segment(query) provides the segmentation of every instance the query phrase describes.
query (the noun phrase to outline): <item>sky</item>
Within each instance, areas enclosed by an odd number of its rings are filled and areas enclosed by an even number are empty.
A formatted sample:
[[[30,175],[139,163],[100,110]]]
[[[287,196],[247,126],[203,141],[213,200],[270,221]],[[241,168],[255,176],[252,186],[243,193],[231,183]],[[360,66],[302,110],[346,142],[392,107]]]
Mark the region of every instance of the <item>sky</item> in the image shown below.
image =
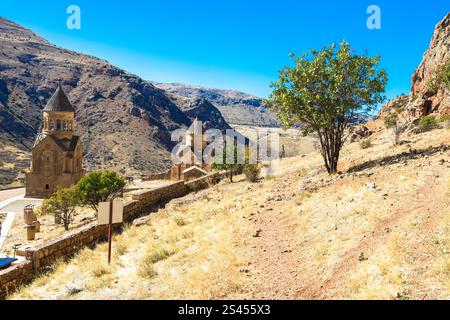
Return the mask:
[[[319,49],[325,45],[346,39],[359,54],[382,55],[381,66],[387,70],[390,79],[385,93],[388,99],[410,91],[412,73],[422,60],[423,54],[429,45],[435,25],[450,11],[450,1],[446,0],[370,0],[342,0],[338,1],[318,0],[278,0],[274,1],[256,0],[197,0],[129,0],[125,1],[111,0],[39,0],[3,1],[0,7],[0,15],[26,27],[57,45],[104,59],[121,68],[136,74],[147,80],[162,82],[174,82],[226,89],[235,89],[266,98],[270,92],[269,84],[277,79],[278,71],[291,64],[290,53],[298,55],[312,48]],[[367,9],[371,4],[380,7],[381,29],[371,31],[367,26]],[[69,29],[66,23],[70,15],[66,11],[70,5],[77,5],[81,11],[81,29]]]

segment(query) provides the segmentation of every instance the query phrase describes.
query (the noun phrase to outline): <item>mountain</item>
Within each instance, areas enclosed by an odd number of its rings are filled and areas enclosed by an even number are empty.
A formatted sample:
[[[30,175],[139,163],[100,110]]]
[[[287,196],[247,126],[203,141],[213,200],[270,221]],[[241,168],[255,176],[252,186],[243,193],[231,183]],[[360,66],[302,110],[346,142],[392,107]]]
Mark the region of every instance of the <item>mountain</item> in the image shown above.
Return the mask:
[[[192,99],[197,99],[202,98],[211,102],[214,106],[218,108],[227,122],[232,125],[244,125],[268,127],[279,127],[279,123],[275,115],[268,107],[264,105],[262,99],[239,91],[231,90],[212,89],[199,86],[193,86],[175,83],[169,84],[152,82],[155,86],[175,95],[181,96]]]
[[[430,114],[442,115],[443,114],[450,114],[450,95],[442,90],[435,91],[430,87],[430,83],[435,76],[437,70],[440,66],[449,61],[450,57],[450,12],[436,26],[428,50],[424,53],[423,60],[413,74],[412,79],[411,91],[409,96],[401,96],[389,102],[380,110],[379,117],[386,115],[393,105],[398,110],[405,110],[405,116],[411,119],[416,119],[422,116]]]
[[[170,135],[172,130],[189,127],[195,117],[200,117],[219,129],[224,130],[230,127],[219,111],[211,104],[206,101],[198,101],[197,112],[194,100],[188,108],[184,102],[181,107],[176,104],[177,99],[137,76],[118,68],[103,60],[58,47],[32,32],[11,21],[0,17],[0,147],[17,150],[17,156],[23,157],[22,151],[29,152],[41,125],[42,110],[60,83],[76,111],[76,132],[81,138],[84,150],[84,165],[87,171],[104,167],[115,169],[125,174],[161,172],[170,166],[170,151],[174,145]],[[0,184],[6,185],[13,181],[9,178],[0,177]],[[12,170],[17,173],[25,168],[22,162]],[[6,167],[0,158],[0,167]]]

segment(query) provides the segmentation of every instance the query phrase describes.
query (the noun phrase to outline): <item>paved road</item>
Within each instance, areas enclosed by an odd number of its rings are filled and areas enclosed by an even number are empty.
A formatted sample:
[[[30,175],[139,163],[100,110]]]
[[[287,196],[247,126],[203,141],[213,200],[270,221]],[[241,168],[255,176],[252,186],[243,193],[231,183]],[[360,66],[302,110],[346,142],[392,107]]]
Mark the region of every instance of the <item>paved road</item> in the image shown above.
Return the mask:
[[[0,203],[13,197],[14,197],[26,194],[25,193],[25,188],[21,188],[19,189],[15,189],[0,191]]]
[[[23,201],[25,193],[25,188],[17,189],[10,190],[0,191],[0,213],[2,208],[6,208],[12,205],[13,203]],[[2,222],[0,233],[0,250],[1,250],[16,216],[16,212],[2,211],[7,213],[6,219]]]

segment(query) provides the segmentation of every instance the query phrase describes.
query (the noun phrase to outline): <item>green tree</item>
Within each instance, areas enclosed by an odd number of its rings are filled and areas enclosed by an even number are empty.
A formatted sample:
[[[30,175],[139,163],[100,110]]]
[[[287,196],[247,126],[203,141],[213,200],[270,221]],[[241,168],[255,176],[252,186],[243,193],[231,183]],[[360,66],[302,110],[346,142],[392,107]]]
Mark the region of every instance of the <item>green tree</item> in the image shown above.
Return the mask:
[[[222,154],[219,155],[216,160],[212,165],[212,169],[225,170],[229,172],[230,182],[233,182],[233,176],[241,171],[244,165],[238,163],[238,149],[235,143],[234,145],[229,145],[225,146],[222,150]],[[227,155],[229,155],[229,158],[233,158],[227,160]]]
[[[121,194],[126,184],[125,180],[113,171],[96,171],[86,175],[77,183],[76,187],[80,195],[82,203],[89,206],[96,211],[98,210],[98,204],[112,199]]]
[[[300,122],[304,129],[304,134],[316,133],[319,139],[320,149],[327,171],[331,174],[336,173],[341,149],[348,135],[348,128],[362,111],[368,112],[376,105],[382,103],[385,99],[383,95],[387,81],[387,75],[385,70],[379,68],[380,57],[376,56],[372,58],[364,55],[355,55],[349,44],[344,41],[338,46],[333,44],[319,51],[313,50],[298,57],[294,56],[295,66],[286,68],[279,72],[279,80],[271,84],[273,91],[266,102],[276,113],[280,121],[284,126],[289,127]]]
[[[50,198],[45,200],[44,201],[41,207],[41,212],[47,214],[51,214],[59,218],[54,220],[60,220],[64,226],[65,230],[69,230],[69,226],[73,220],[73,218],[76,214],[76,209],[80,203],[80,199],[78,191],[74,186],[69,188],[64,188],[58,189],[54,195]]]

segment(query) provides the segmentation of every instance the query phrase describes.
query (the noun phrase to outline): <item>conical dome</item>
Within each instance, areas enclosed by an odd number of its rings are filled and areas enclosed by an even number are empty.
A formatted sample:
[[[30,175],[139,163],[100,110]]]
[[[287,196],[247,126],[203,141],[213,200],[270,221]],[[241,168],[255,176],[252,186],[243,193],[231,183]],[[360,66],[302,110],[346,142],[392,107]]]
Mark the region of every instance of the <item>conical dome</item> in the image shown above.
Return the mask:
[[[48,102],[46,106],[43,110],[43,111],[50,112],[75,112],[75,111],[64,92],[61,86],[61,84]]]

